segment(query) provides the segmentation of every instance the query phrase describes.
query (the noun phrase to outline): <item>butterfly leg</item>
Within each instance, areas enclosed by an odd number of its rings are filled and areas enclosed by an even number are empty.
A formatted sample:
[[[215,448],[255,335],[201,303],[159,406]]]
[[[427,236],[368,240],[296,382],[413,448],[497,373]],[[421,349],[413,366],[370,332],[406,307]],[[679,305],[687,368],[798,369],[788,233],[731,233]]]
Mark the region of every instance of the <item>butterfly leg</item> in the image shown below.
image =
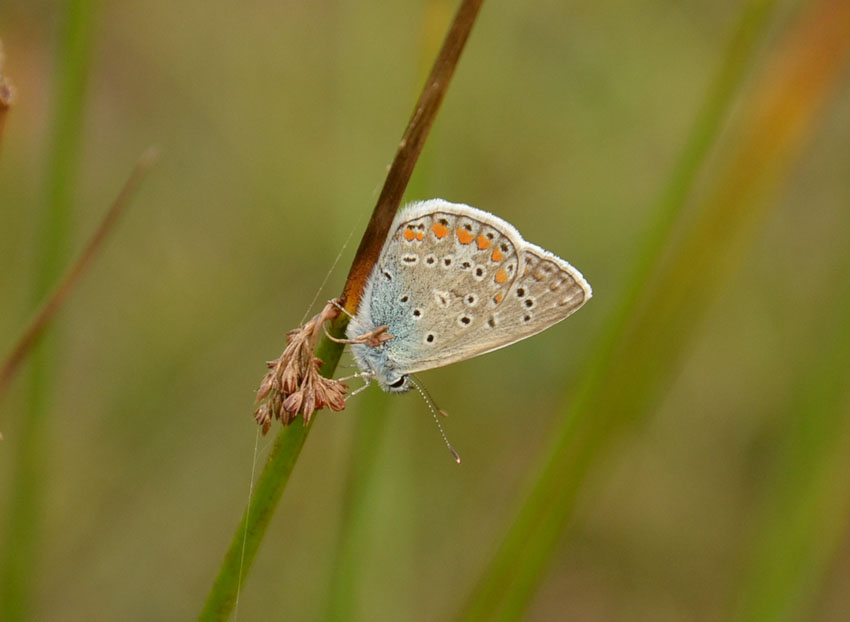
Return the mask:
[[[376,347],[395,337],[388,332],[389,326],[385,325],[379,326],[372,331],[363,334],[351,339],[340,339],[333,336],[328,333],[327,328],[323,326],[327,337],[334,342],[347,345],[356,344],[363,344],[372,347]]]
[[[373,373],[356,373],[352,375],[338,379],[340,382],[358,378],[364,380],[364,385],[351,392],[345,397],[346,401],[350,398],[365,390],[371,385],[371,381],[374,375]]]

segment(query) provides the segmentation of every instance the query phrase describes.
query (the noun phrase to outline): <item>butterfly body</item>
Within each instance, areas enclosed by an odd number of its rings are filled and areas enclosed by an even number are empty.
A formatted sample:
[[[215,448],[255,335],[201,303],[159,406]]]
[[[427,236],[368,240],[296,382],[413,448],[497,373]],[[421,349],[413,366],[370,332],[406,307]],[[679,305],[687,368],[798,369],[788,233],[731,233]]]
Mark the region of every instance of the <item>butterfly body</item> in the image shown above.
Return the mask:
[[[539,332],[568,317],[593,295],[590,287],[580,273],[567,262],[533,244],[526,242],[511,224],[487,212],[436,198],[407,206],[397,214],[379,258],[368,279],[358,309],[346,332],[350,340],[386,325],[392,338],[378,345],[354,344],[351,350],[364,377],[374,378],[385,391],[400,392],[410,390],[408,375],[476,356],[511,344]]]

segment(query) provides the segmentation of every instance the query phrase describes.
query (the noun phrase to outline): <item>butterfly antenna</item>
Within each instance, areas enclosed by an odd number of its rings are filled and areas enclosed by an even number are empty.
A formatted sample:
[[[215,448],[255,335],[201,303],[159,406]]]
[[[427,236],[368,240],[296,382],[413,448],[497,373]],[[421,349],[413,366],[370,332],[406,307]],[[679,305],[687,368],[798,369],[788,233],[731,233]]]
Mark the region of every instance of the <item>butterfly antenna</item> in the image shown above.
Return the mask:
[[[437,415],[438,411],[441,415],[446,416],[445,412],[437,407],[433,399],[421,383],[412,374],[407,376],[413,386],[416,388],[428,406],[431,413],[443,439],[448,449],[458,464],[461,464],[461,458],[449,441],[446,435]]]
[[[353,226],[350,232],[325,276],[322,282],[319,286],[310,304],[307,308],[301,320],[300,325],[304,324],[310,312],[337,266],[350,242],[354,233],[355,229]]]

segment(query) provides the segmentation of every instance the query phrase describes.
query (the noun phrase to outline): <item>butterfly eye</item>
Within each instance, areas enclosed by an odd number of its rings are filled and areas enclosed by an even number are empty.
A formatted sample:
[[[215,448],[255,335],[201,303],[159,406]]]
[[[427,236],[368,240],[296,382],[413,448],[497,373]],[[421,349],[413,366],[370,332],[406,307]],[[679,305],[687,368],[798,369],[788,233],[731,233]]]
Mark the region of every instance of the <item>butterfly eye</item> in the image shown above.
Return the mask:
[[[390,387],[395,388],[401,388],[404,384],[405,380],[405,376],[401,376],[398,380],[389,384]]]

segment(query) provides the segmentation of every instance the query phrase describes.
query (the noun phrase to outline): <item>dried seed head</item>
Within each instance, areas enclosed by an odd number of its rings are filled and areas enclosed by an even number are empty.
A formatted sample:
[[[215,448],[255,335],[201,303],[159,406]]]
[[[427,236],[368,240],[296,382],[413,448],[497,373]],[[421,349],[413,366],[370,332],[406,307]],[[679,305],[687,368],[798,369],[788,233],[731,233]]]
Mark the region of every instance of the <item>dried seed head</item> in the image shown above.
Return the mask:
[[[261,426],[263,435],[267,433],[271,425],[272,417],[267,403],[256,410],[254,414],[256,421]]]
[[[339,412],[345,408],[345,395],[348,387],[340,381],[324,379],[328,382],[322,382],[325,393],[325,404],[333,411]]]
[[[264,378],[257,392],[255,403],[262,402],[269,394],[272,389],[274,383],[275,377],[272,373],[268,373]]]
[[[322,311],[301,327],[286,333],[286,348],[278,359],[266,363],[269,370],[263,379],[257,392],[256,402],[267,401],[255,411],[255,418],[265,434],[270,427],[272,419],[279,419],[285,425],[289,425],[301,413],[307,423],[315,412],[323,408],[339,411],[344,409],[347,386],[342,382],[322,377],[318,372],[323,362],[314,356],[313,352],[324,323],[340,314],[337,306],[330,302]]]
[[[283,425],[287,426],[291,424],[297,417],[297,413],[290,413],[282,410],[279,417]]]
[[[287,396],[283,402],[283,410],[290,414],[297,415],[301,407],[304,400],[304,391],[300,390]]]
[[[277,390],[287,393],[295,391],[301,379],[301,375],[295,365],[290,364],[285,367],[282,374],[278,379],[277,386]]]

